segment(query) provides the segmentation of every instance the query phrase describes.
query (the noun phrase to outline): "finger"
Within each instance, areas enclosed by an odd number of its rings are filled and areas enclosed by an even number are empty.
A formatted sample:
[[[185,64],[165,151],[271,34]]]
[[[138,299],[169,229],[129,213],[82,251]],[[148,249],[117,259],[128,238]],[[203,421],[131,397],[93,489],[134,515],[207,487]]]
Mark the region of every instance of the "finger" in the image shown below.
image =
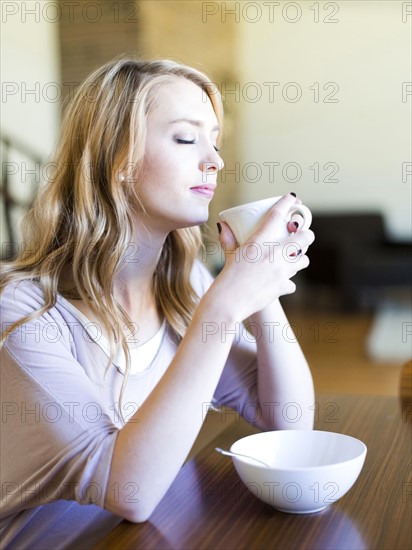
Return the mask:
[[[309,266],[310,262],[310,261],[307,255],[300,255],[298,261],[296,264],[296,267],[298,271],[305,269]]]
[[[297,257],[301,255],[302,255],[303,252],[301,248],[297,248],[296,251],[291,252],[289,253],[289,257]]]
[[[290,273],[289,278],[293,278],[298,272],[308,267],[310,262],[308,256],[302,254],[295,258],[289,258],[288,261],[290,264]]]
[[[315,236],[313,232],[309,229],[304,229],[306,230],[301,230],[296,233],[290,235],[288,238],[284,239],[283,243],[285,246],[292,245],[296,246],[296,250],[290,250],[297,252],[300,248],[305,254],[309,246],[315,241]]]
[[[291,258],[295,259],[291,261],[294,261],[300,255],[302,254],[302,247],[300,243],[295,240],[288,240],[281,244],[283,244],[283,256],[287,259]]]
[[[299,227],[302,227],[304,220],[304,219],[302,215],[298,213],[294,213],[291,218],[292,219],[288,222],[287,226],[289,233],[295,233],[298,231]]]
[[[294,293],[296,290],[296,285],[293,281],[289,280],[285,283],[285,284],[283,288],[281,290],[281,294],[279,295],[285,295]]]
[[[304,254],[306,253],[310,245],[314,242],[315,238],[315,234],[309,229],[305,230],[302,230],[296,235],[297,239],[301,244],[301,248],[302,248]]]
[[[308,230],[304,230],[292,235],[286,239],[282,243],[283,248],[282,250],[284,258],[285,258],[292,262],[296,261],[300,257],[305,255],[310,245],[314,240],[314,235],[312,231]]]
[[[229,226],[226,222],[220,221],[218,227],[218,229],[220,225],[219,240],[223,250],[233,251],[237,248],[238,244],[234,235]]]
[[[292,205],[297,203],[298,200],[294,194],[293,196],[290,192],[289,194],[282,196],[270,210],[273,211],[279,212],[283,219],[286,217]]]
[[[285,219],[290,209],[296,202],[296,197],[290,194],[284,196],[272,207],[271,207],[255,234],[259,238],[266,235],[267,232],[272,238],[276,236],[276,228],[278,227],[279,234],[283,234]]]

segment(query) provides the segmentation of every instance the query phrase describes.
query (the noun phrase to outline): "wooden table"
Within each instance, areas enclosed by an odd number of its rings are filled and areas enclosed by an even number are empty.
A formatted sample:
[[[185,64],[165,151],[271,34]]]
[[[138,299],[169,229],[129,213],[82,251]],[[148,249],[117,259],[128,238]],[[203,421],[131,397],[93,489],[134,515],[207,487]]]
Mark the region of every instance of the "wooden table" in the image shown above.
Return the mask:
[[[215,446],[228,448],[236,439],[257,431],[242,421],[236,422],[223,431],[216,439],[185,464],[173,484],[149,521],[142,524],[121,523],[94,548],[99,549],[271,549],[396,549],[409,550],[412,546],[411,519],[412,515],[411,438],[412,405],[391,397],[342,395],[321,395],[317,400],[315,429],[339,432],[351,435],[364,441],[368,448],[365,464],[356,484],[342,499],[321,512],[305,515],[295,515],[279,512],[259,500],[246,489],[238,477],[231,460],[215,453]]]

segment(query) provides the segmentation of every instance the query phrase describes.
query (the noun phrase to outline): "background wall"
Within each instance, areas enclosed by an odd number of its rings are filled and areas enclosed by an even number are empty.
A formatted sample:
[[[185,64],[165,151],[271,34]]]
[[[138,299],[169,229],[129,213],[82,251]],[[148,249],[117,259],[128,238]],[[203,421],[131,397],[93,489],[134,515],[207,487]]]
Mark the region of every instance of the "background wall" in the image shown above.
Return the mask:
[[[5,2],[1,6],[1,73],[2,87],[1,110],[1,129],[3,134],[16,139],[43,157],[47,157],[53,146],[59,121],[61,86],[58,22],[53,22],[56,18],[57,10],[50,9],[42,13],[41,2],[28,1],[24,2]]]
[[[222,154],[226,163],[217,195],[212,203],[210,225],[213,235],[218,211],[234,204],[295,190],[313,210],[378,209],[384,212],[389,232],[398,239],[410,239],[411,229],[411,109],[412,101],[410,3],[397,1],[283,2],[220,2],[153,0],[112,2],[107,10],[107,2],[15,2],[4,0],[1,5],[2,27],[2,132],[21,141],[45,158],[51,153],[58,128],[61,104],[59,100],[78,73],[69,72],[68,60],[84,68],[86,61],[98,64],[125,50],[143,57],[170,57],[208,71],[226,98],[227,132]],[[20,173],[14,176],[16,193],[24,194],[30,184],[27,177]],[[106,5],[105,11],[99,16],[99,5]],[[100,39],[93,43],[91,30]],[[63,55],[64,68],[59,67]]]
[[[30,1],[24,2],[11,2],[5,1],[0,4],[1,12],[0,60],[1,66],[1,155],[2,171],[0,215],[1,249],[0,258],[15,254],[20,247],[24,247],[20,234],[20,222],[28,203],[35,192],[42,178],[42,166],[52,151],[58,130],[62,94],[59,46],[59,23],[55,21],[57,12],[51,8],[42,13],[43,3]]]
[[[283,2],[270,13],[268,7],[244,9],[239,24],[239,98],[242,129],[240,159],[243,171],[237,188],[239,202],[295,190],[313,210],[380,210],[384,212],[389,232],[396,238],[411,239],[411,116],[412,94],[411,73],[411,28],[412,14],[406,16],[407,2],[345,2]]]
[[[65,0],[61,0],[61,19],[59,25],[59,48],[61,60],[61,76],[64,100],[70,100],[73,90],[92,72],[120,54],[125,55],[136,55],[139,36],[139,14],[137,4],[126,0],[122,0],[115,2],[104,0],[83,3],[83,7],[71,10],[64,7],[68,5]]]

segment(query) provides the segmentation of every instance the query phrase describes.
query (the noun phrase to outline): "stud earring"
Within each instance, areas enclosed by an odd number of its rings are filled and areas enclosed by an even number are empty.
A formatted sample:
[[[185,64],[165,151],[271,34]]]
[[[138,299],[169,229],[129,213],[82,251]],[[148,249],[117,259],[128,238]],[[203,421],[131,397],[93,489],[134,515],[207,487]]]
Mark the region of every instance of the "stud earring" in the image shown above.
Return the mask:
[[[125,177],[121,172],[119,175],[119,179],[122,184],[125,180]]]

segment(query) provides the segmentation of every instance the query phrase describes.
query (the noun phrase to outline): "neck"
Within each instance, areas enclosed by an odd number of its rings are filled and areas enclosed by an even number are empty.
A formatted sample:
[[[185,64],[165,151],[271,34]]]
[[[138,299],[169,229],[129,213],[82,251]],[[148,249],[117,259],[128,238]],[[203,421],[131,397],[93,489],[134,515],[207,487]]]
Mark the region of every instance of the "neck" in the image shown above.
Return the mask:
[[[116,276],[114,282],[114,295],[116,299],[131,317],[140,317],[141,312],[147,311],[150,308],[154,308],[156,303],[153,291],[153,278],[164,244],[167,234],[163,233],[158,234],[141,229],[135,231],[133,240],[128,244],[124,253],[120,271]]]

